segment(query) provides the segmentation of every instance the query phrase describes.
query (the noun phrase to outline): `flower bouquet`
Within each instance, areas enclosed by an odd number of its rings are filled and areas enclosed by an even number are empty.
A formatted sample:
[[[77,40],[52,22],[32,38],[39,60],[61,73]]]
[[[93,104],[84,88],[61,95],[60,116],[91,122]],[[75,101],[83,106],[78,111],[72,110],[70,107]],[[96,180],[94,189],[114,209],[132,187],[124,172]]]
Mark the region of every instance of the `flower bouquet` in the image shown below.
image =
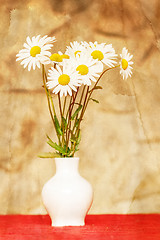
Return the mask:
[[[85,112],[90,101],[99,102],[95,99],[92,96],[95,90],[103,88],[98,84],[104,74],[108,71],[115,68],[120,67],[120,73],[123,77],[123,79],[127,79],[132,73],[132,55],[129,54],[127,49],[123,48],[119,64],[116,63],[117,55],[111,44],[92,42],[80,42],[75,41],[70,43],[70,46],[67,46],[64,55],[62,52],[54,53],[53,54],[49,51],[55,41],[55,37],[50,37],[46,36],[42,37],[38,36],[26,39],[27,43],[24,43],[24,49],[20,50],[17,56],[17,61],[22,60],[21,65],[24,65],[25,69],[28,65],[28,71],[37,67],[42,69],[42,73],[43,85],[47,98],[49,110],[53,124],[57,137],[58,142],[53,141],[47,134],[48,141],[47,142],[54,150],[54,152],[46,153],[39,156],[42,157],[50,158],[59,157],[73,157],[78,150],[78,146],[81,138],[81,123],[84,117]],[[55,106],[53,98],[54,93],[57,95],[59,104],[57,109]],[[50,64],[50,68],[47,74],[45,66]]]
[[[41,68],[42,72],[43,87],[47,97],[49,111],[57,137],[57,141],[52,140],[47,134],[48,141],[46,142],[54,149],[52,152],[41,154],[40,157],[45,158],[55,158],[57,171],[55,176],[48,181],[43,188],[42,195],[43,201],[52,219],[52,226],[77,226],[84,225],[84,218],[91,205],[93,197],[93,193],[91,185],[83,178],[79,174],[77,170],[79,158],[75,158],[75,153],[79,150],[78,148],[81,138],[81,124],[88,105],[91,100],[98,104],[98,99],[93,98],[94,91],[102,88],[99,84],[102,77],[106,72],[119,67],[123,79],[127,79],[132,73],[132,56],[125,47],[120,55],[119,63],[117,63],[118,56],[111,44],[92,42],[80,42],[75,41],[70,43],[65,52],[52,53],[48,50],[52,48],[55,41],[55,37],[50,37],[46,36],[42,37],[39,35],[35,37],[27,37],[24,47],[17,55],[17,61],[21,60],[21,65],[24,65],[24,68],[28,67],[28,71],[37,69],[35,67]],[[57,95],[58,101],[58,105],[56,100],[55,95]]]

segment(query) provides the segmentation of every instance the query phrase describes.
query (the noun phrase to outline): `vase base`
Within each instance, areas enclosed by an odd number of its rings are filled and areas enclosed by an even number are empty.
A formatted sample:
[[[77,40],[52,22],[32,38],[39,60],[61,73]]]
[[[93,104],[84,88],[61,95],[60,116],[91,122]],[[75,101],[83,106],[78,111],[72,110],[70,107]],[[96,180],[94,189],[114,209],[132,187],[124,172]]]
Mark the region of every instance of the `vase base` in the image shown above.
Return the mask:
[[[84,226],[85,224],[85,222],[83,221],[79,222],[52,222],[52,227],[63,227],[76,226],[74,227],[78,226],[76,227],[80,226]]]

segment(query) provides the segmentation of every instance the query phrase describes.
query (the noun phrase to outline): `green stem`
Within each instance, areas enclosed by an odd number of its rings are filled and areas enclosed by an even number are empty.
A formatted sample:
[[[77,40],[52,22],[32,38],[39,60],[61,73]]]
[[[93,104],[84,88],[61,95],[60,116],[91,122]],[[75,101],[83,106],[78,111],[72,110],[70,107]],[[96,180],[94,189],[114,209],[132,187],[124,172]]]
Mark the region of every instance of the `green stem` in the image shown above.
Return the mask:
[[[58,93],[58,99],[60,112],[61,118],[61,124],[63,133],[62,136],[62,145],[64,148],[64,141],[65,143],[64,138],[64,127],[65,127],[63,123],[63,117],[62,108],[61,104],[60,93]]]
[[[48,97],[49,94],[47,89],[46,86],[45,77],[44,79],[45,74],[44,65],[42,65],[42,70],[43,82],[45,90],[45,91],[47,98],[49,110],[51,117],[52,121],[55,127],[54,119],[51,108],[49,96]]]
[[[109,68],[105,70],[104,70],[98,79],[93,87],[90,91],[86,104],[84,111],[84,113],[86,109],[89,102],[91,96],[94,90],[94,89],[97,85],[104,74],[105,73],[108,71],[117,67],[119,67],[119,65],[115,66],[111,68]]]
[[[62,137],[63,143],[63,148],[65,144],[65,134],[66,128],[65,130],[66,125],[65,127],[64,123],[62,118],[62,123],[63,135],[63,139]],[[63,119],[64,117],[65,110],[66,104],[67,96],[65,96],[63,107],[62,116]],[[66,119],[65,120],[66,122]]]
[[[70,97],[70,100],[69,105],[66,115],[66,120],[67,120],[69,112],[71,107],[73,95]]]
[[[98,83],[104,74],[105,73],[109,70],[113,69],[119,66],[118,64],[117,66],[104,70],[100,76],[91,90],[89,91],[89,86],[88,86],[84,102],[83,106],[79,120],[78,126],[77,127],[76,132],[75,134],[77,139],[79,132],[80,128],[80,124],[82,120],[87,107],[90,99],[95,87],[96,87]],[[73,157],[75,152],[76,143],[74,143],[74,147],[73,154],[72,153]],[[88,95],[89,92],[89,96]]]
[[[60,93],[58,93],[58,99],[60,112],[61,117],[61,119],[63,115],[62,112],[61,101],[60,97]]]
[[[64,102],[62,115],[64,116],[66,104],[67,96],[65,96]]]
[[[55,116],[56,114],[55,109],[52,97],[49,91],[47,90],[48,95],[46,96],[49,96],[50,102],[51,100],[52,108]],[[44,69],[45,83],[47,82],[47,76],[45,71],[45,67]],[[45,66],[43,65],[42,65],[43,67]],[[46,84],[44,85],[46,86]],[[47,89],[48,88],[46,88],[46,89]]]
[[[87,85],[84,85],[81,96],[79,104],[80,105],[82,101],[84,93],[86,86]]]
[[[79,120],[79,124],[78,127],[80,126],[80,123],[82,120],[84,113],[86,103],[89,91],[89,85],[87,88],[85,97],[84,101],[83,106]],[[77,129],[78,129],[78,128],[77,128]]]
[[[84,113],[83,113],[85,109],[85,105],[87,100],[87,98],[89,91],[89,87],[88,85],[86,92],[85,98],[84,101],[83,106],[79,120],[79,121],[75,134],[75,138],[78,138],[78,136],[80,129],[80,124],[82,120]],[[74,144],[72,156],[74,156],[76,144],[76,141]]]
[[[75,102],[79,89],[79,88],[78,86],[77,91],[74,96],[74,92],[72,96],[73,98],[73,102],[70,103],[70,108],[68,118],[67,131],[68,135],[66,135],[67,139],[66,140],[66,146],[68,149],[70,135],[71,129],[71,120],[72,112]]]
[[[84,85],[81,95],[81,96],[79,103],[79,107],[81,105],[83,97],[85,91],[86,85]],[[73,131],[74,132],[76,126],[76,122],[78,118],[79,114],[80,113],[78,113],[75,120],[73,128],[72,132]]]
[[[47,96],[48,106],[50,114],[55,130],[57,129],[56,128],[53,114],[54,112],[54,115],[56,115],[54,106],[52,98],[49,91],[48,90],[46,86],[47,78],[45,71],[44,65],[42,63],[42,74],[43,82],[45,90],[46,96]],[[58,136],[57,130],[56,132],[59,142],[59,144],[61,144],[59,134]],[[52,103],[52,108],[51,110],[51,105]],[[52,112],[53,109],[53,113]],[[50,103],[51,101],[51,104]]]

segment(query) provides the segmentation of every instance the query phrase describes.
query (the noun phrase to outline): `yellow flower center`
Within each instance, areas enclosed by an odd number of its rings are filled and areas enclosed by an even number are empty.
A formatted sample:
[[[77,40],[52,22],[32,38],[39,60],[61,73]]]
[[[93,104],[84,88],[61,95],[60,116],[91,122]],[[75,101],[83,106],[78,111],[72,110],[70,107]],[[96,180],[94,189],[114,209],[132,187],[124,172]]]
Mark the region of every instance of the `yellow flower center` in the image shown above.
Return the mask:
[[[34,57],[38,54],[40,54],[41,50],[42,49],[38,46],[35,46],[31,48],[30,53],[31,56]]]
[[[126,59],[122,59],[122,67],[125,71],[127,69],[128,65],[128,61]]]
[[[55,53],[51,55],[50,58],[51,61],[60,62],[62,62],[62,55],[58,54],[59,53]]]
[[[91,55],[93,58],[94,59],[98,59],[100,62],[104,57],[104,56],[102,52],[98,50],[94,50],[91,54]]]
[[[81,51],[77,51],[74,53],[76,57],[77,54],[80,56]]]
[[[87,66],[82,64],[83,65],[79,65],[76,69],[76,71],[79,71],[79,74],[84,75],[88,74],[89,69],[88,68]]]
[[[65,59],[69,59],[70,58],[69,55],[65,54],[61,55],[63,60],[63,57]]]
[[[67,74],[63,74],[59,76],[58,80],[59,84],[64,86],[68,84],[70,82],[70,78]]]

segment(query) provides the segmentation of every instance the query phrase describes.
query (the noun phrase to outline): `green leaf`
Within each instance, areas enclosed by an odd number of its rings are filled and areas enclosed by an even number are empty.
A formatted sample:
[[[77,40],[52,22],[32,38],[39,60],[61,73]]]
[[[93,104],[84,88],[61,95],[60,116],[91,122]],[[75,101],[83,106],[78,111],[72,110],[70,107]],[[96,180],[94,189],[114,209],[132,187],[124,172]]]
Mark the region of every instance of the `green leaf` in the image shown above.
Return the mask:
[[[64,148],[66,152],[65,155],[68,156],[69,156],[70,152],[71,151],[69,147],[66,149],[66,145],[64,145]]]
[[[57,133],[58,134],[62,136],[63,134],[62,130],[61,130],[59,122],[55,114],[54,116],[54,120]]]
[[[48,139],[49,140],[53,142],[50,137],[46,134],[46,135]]]
[[[79,105],[79,106],[71,117],[71,120],[75,120],[74,119],[82,108],[82,105]]]
[[[67,127],[67,122],[65,118],[63,117],[62,116],[62,120],[65,131]]]
[[[81,140],[81,136],[80,131],[79,129],[78,136],[76,141],[75,152],[77,152],[79,150],[78,147]]]
[[[53,153],[49,152],[50,153],[42,153],[38,155],[38,157],[43,158],[52,158],[61,157],[61,155],[57,153]]]
[[[66,155],[66,152],[64,148],[58,145],[51,140],[50,139],[47,143],[53,148],[55,149],[60,153],[64,155]]]
[[[72,130],[69,132],[71,132],[71,136],[70,140],[72,143],[76,143],[77,139],[76,135],[74,134]]]
[[[76,118],[75,127],[77,128],[79,124],[79,121],[81,120],[77,119]]]
[[[75,152],[79,151],[78,147],[76,145],[75,150]]]
[[[95,99],[91,98],[88,100],[91,100],[97,103],[99,103],[99,101]]]
[[[103,88],[100,86],[96,86],[95,85],[94,90],[101,89]]]
[[[81,104],[76,102],[73,104],[78,105],[80,106]]]
[[[93,91],[94,90],[102,89],[102,87],[100,86],[96,86],[92,88],[89,92]]]
[[[76,137],[74,136],[76,135],[72,135],[70,140],[72,143],[76,143],[77,141]]]
[[[81,133],[79,129],[79,131],[77,140],[77,144],[78,146],[81,140]]]
[[[50,142],[54,143],[50,137],[46,134],[47,137]]]

